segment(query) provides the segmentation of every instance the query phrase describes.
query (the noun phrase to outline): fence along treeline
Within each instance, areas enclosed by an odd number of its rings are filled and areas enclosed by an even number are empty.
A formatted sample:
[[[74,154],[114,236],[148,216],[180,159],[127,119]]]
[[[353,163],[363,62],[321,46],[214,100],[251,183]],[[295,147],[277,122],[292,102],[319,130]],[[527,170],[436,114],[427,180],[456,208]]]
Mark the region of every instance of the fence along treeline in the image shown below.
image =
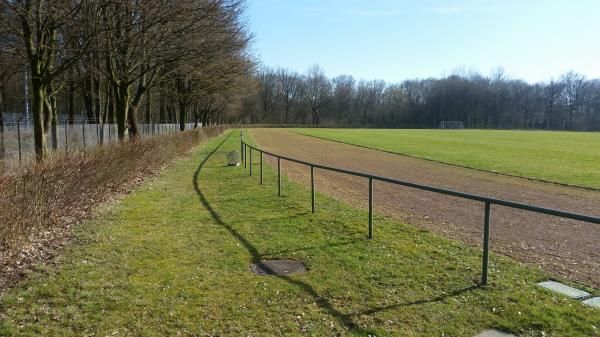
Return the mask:
[[[41,160],[46,157],[48,149],[47,140],[48,134],[53,148],[57,147],[56,130],[59,116],[72,120],[82,112],[91,123],[117,123],[119,139],[138,137],[138,122],[178,122],[182,131],[188,121],[206,125],[219,123],[231,118],[254,83],[252,75],[254,63],[247,51],[251,38],[243,18],[245,7],[245,0],[150,0],[146,1],[112,0],[75,1],[71,0],[0,0],[0,128],[2,128],[2,112],[24,112],[25,101],[31,101],[31,116],[33,120],[36,157]],[[28,85],[29,97],[25,98],[23,92],[24,84]]]
[[[590,79],[573,72],[566,73],[557,80],[533,84],[509,77],[500,69],[489,76],[458,70],[452,75],[441,78],[407,80],[401,83],[387,84],[382,80],[356,81],[352,76],[344,75],[329,79],[318,66],[314,66],[305,75],[284,69],[261,68],[256,75],[260,82],[260,92],[244,102],[244,119],[248,122],[273,123],[309,123],[314,124],[383,127],[403,127],[436,128],[441,121],[455,120],[464,122],[465,127],[478,128],[544,129],[553,130],[600,130],[600,79]]]

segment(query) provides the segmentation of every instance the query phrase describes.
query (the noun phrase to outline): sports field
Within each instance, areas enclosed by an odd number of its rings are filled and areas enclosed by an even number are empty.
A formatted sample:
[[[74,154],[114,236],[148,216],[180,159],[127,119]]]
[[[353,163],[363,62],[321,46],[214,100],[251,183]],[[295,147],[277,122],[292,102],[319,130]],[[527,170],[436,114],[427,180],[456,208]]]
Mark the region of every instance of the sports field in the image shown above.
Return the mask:
[[[525,336],[590,336],[596,334],[600,312],[570,299],[541,290],[534,284],[550,275],[505,257],[492,254],[491,287],[484,289],[476,286],[481,260],[480,250],[389,219],[376,218],[375,240],[366,240],[365,212],[323,195],[318,195],[319,212],[311,215],[307,189],[288,180],[284,180],[284,196],[278,199],[275,172],[267,166],[265,170],[265,186],[260,186],[256,175],[249,177],[247,170],[225,166],[227,152],[239,149],[238,133],[233,131],[208,143],[124,200],[81,228],[74,243],[61,252],[55,264],[38,267],[27,279],[3,296],[0,303],[0,336],[389,336],[472,336],[487,328],[495,327]],[[304,262],[309,270],[304,274],[277,277],[254,275],[249,266],[258,259],[288,258]],[[255,160],[254,173],[260,168]]]
[[[598,191],[554,184],[485,172],[361,147],[298,134],[289,129],[252,129],[250,132],[264,150],[303,160],[433,186],[442,187],[458,191],[515,201],[590,215],[597,215],[600,208],[600,195]],[[535,265],[553,274],[600,288],[600,262],[597,253],[600,249],[600,227],[594,224],[574,221],[501,207],[492,207],[491,233],[494,251],[508,255],[521,261]],[[424,191],[400,187],[378,182],[374,187],[375,210],[419,227],[426,228],[443,236],[476,246],[481,245],[483,205]],[[316,170],[317,190],[350,203],[357,207],[366,207],[367,179]],[[306,166],[283,162],[284,173],[293,180],[306,184],[310,178],[310,171]]]
[[[600,133],[529,131],[499,130],[449,130],[367,129],[295,129],[299,133],[391,152],[494,172],[560,183],[600,189]]]

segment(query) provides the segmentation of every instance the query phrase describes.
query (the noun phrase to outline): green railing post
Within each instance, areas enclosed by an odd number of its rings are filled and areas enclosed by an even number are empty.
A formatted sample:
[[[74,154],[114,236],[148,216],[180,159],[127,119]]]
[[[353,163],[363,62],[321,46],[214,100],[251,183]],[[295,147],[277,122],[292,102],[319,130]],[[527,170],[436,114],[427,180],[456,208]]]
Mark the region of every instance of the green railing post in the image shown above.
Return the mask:
[[[263,153],[262,151],[258,152],[260,153],[260,185],[263,185]]]
[[[244,167],[246,170],[247,166],[247,147],[248,149],[247,145],[244,145]]]
[[[490,225],[491,206],[489,201],[485,201],[485,206],[484,226],[483,235],[483,251],[482,274],[482,278],[481,282],[485,287],[488,283],[489,263],[489,247]]]
[[[368,210],[369,214],[368,231],[368,238],[371,239],[373,238],[373,179],[369,177],[369,203]]]
[[[315,213],[315,189],[314,170],[314,166],[310,164],[311,185],[311,203],[312,213]]]
[[[277,161],[278,181],[278,196],[281,196],[281,168],[280,157],[277,157]]]
[[[252,154],[253,150],[252,152],[252,147],[250,147],[250,152],[249,156],[250,154],[249,161],[249,175],[252,176]]]

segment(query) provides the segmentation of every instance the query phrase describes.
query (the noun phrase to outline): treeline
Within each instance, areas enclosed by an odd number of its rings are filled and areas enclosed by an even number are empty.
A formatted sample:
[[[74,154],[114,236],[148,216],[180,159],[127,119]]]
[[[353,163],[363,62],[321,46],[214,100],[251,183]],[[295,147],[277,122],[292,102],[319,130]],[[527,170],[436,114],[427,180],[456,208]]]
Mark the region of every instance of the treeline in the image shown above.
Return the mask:
[[[2,112],[22,112],[26,100],[30,102],[31,116],[33,120],[36,155],[38,159],[43,159],[48,151],[47,137],[56,148],[56,125],[60,113],[71,120],[81,113],[92,123],[117,123],[119,138],[136,138],[139,134],[138,123],[179,122],[182,130],[189,121],[206,125],[222,122],[239,114],[242,99],[253,92],[255,80],[253,76],[254,63],[247,50],[251,38],[243,18],[245,6],[244,0],[154,0],[150,1],[104,0],[73,1],[67,0],[0,0],[0,129],[2,125]],[[26,83],[28,92],[23,92]]]
[[[245,100],[243,114],[245,122],[274,123],[309,123],[317,125],[344,125],[349,126],[437,128],[442,121],[462,121],[467,128],[545,129],[550,130],[600,130],[600,79],[587,79],[578,73],[568,72],[558,79],[543,83],[530,83],[509,77],[500,69],[490,76],[460,71],[442,78],[416,79],[388,85],[383,80],[357,81],[352,76],[344,75],[328,79],[320,67],[314,66],[305,75],[284,69],[261,68],[256,76],[260,82],[259,93]]]

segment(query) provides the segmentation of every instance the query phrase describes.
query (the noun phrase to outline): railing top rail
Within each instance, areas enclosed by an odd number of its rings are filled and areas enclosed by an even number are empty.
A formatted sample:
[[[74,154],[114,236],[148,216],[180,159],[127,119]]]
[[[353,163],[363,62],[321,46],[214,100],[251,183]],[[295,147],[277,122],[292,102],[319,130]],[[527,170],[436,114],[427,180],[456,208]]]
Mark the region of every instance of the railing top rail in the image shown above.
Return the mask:
[[[308,162],[294,158],[281,155],[258,148],[249,144],[242,140],[242,144],[262,153],[300,164],[306,165],[315,168],[332,171],[345,174],[362,177],[423,190],[462,198],[470,200],[478,201],[544,214],[593,223],[600,224],[600,217],[586,215],[533,205],[485,196],[456,191],[448,189],[440,188],[387,177],[330,166]]]

